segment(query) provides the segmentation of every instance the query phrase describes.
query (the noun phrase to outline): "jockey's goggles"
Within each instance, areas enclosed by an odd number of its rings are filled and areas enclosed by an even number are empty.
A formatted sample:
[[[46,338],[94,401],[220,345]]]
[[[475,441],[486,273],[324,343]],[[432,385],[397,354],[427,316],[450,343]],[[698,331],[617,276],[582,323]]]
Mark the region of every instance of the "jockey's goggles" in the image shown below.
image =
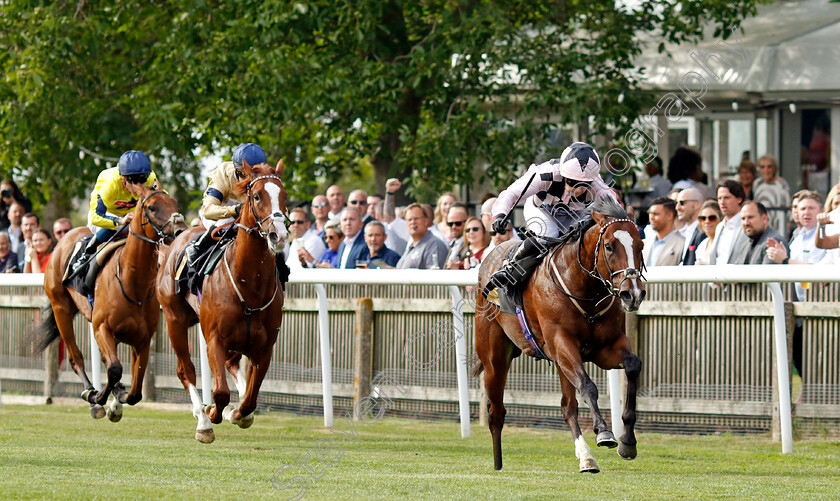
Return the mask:
[[[144,184],[148,180],[150,173],[140,173],[136,174],[125,175],[124,177],[127,183],[132,184]]]
[[[569,179],[567,177],[565,181],[568,186],[576,189],[579,188],[589,188],[591,184],[592,183],[588,181],[584,181]]]

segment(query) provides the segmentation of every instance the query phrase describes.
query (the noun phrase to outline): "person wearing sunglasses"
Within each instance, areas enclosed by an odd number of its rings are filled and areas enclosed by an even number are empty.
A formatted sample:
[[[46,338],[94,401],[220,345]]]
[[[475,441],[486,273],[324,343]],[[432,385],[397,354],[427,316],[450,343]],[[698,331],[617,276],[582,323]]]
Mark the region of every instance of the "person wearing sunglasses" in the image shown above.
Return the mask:
[[[287,257],[286,264],[291,269],[295,268],[299,269],[303,267],[312,268],[321,257],[326,249],[326,246],[324,242],[311,227],[310,221],[305,210],[298,207],[290,210],[289,215],[290,225],[289,229],[290,237],[283,255]]]
[[[538,238],[543,236],[556,238],[584,216],[586,206],[600,197],[608,197],[618,203],[615,193],[606,185],[600,174],[600,158],[592,146],[583,142],[575,142],[566,148],[559,157],[540,164],[532,164],[525,174],[500,193],[492,211],[494,219],[492,229],[499,234],[505,229],[510,213],[520,201],[524,201],[524,215],[528,228],[536,235],[525,239],[520,245],[511,261],[492,275],[488,288],[503,286],[514,286],[527,278],[538,263],[534,260],[525,260],[533,264],[526,269],[515,263],[538,254],[546,247]]]
[[[717,226],[723,219],[723,215],[717,202],[713,200],[708,200],[701,205],[698,218],[698,229],[704,232],[707,237],[700,242],[695,250],[695,264],[700,265],[705,265],[710,263],[713,249],[713,243],[715,239]]]
[[[53,224],[53,234],[57,242],[68,232],[73,229],[72,222],[67,218],[58,218]]]
[[[323,238],[325,235],[325,226],[330,220],[329,215],[329,203],[327,197],[323,195],[316,195],[313,199],[310,207],[311,209],[312,215],[315,221],[314,226],[316,232],[319,238]]]
[[[700,242],[706,239],[706,235],[699,227],[699,222],[698,217],[703,200],[702,195],[699,190],[692,188],[682,190],[678,195],[676,202],[676,210],[678,219],[682,225],[677,231],[686,240],[679,265],[693,265],[696,260],[696,249]]]
[[[480,219],[473,217],[469,217],[465,224],[465,242],[464,246],[467,250],[465,259],[461,264],[461,269],[469,269],[474,268],[480,265],[483,259],[487,254],[490,238],[489,233]]]
[[[362,190],[353,190],[348,197],[347,206],[356,209],[360,216],[361,214],[363,226],[365,226],[375,219],[368,213],[368,203],[367,201],[368,197],[366,192]]]
[[[325,234],[324,239],[327,249],[315,265],[318,268],[338,268],[340,264],[339,260],[340,256],[338,251],[344,239],[344,235],[340,228],[340,222],[337,220],[332,220],[325,224]]]
[[[452,269],[461,269],[469,248],[465,243],[465,224],[469,217],[468,209],[466,205],[457,201],[449,208],[446,218],[446,223],[449,230],[448,244],[449,250],[446,261],[446,267]]]
[[[82,269],[96,250],[99,244],[108,240],[116,234],[118,226],[127,225],[133,219],[134,209],[142,195],[145,187],[159,188],[156,175],[152,170],[148,157],[142,151],[128,150],[120,156],[117,167],[103,170],[99,175],[91,195],[89,222],[94,232],[80,258],[74,265],[68,280]]]

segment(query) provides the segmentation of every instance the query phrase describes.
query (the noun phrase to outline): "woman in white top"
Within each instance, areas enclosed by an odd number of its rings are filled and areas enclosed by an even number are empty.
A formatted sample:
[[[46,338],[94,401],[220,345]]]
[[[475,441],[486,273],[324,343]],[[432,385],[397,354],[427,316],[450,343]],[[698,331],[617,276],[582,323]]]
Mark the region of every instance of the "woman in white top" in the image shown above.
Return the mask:
[[[699,244],[696,250],[696,260],[695,264],[702,265],[709,264],[714,245],[715,231],[719,222],[723,219],[723,215],[717,202],[712,200],[707,200],[701,207],[698,219],[699,223],[697,227],[708,236]]]

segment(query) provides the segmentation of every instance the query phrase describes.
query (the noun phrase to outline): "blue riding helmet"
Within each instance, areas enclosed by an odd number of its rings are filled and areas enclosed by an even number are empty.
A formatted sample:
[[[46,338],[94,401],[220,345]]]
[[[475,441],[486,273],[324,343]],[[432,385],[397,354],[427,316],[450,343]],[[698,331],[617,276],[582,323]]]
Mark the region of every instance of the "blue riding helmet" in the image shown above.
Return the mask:
[[[263,149],[259,146],[253,143],[243,143],[236,147],[233,153],[232,160],[236,168],[239,169],[243,167],[243,160],[247,162],[250,166],[267,163],[267,158]]]
[[[139,174],[147,174],[151,173],[151,167],[150,160],[142,151],[130,150],[122,154],[118,162],[119,174],[125,176]]]

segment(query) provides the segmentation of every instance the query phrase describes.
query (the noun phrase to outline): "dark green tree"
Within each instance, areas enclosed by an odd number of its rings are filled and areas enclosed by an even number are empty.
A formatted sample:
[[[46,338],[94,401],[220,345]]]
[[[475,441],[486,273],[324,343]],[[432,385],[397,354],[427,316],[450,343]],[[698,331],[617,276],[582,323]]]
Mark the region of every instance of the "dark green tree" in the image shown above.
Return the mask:
[[[633,58],[641,51],[640,33],[668,42],[695,42],[709,23],[716,25],[715,36],[726,37],[742,18],[755,12],[756,0],[639,1],[619,8],[614,1],[347,0],[203,2],[40,2],[11,0],[0,6],[0,132],[2,169],[28,175],[30,184],[81,194],[99,171],[89,159],[79,160],[78,144],[112,157],[131,147],[154,154],[167,181],[178,186],[183,199],[205,182],[197,177],[196,156],[247,141],[256,141],[287,162],[292,195],[311,196],[321,179],[334,180],[347,171],[372,163],[379,192],[388,176],[410,178],[414,195],[423,197],[455,183],[471,182],[477,165],[488,165],[484,173],[494,180],[507,179],[513,169],[531,162],[544,151],[547,131],[561,123],[579,123],[594,115],[593,134],[624,127],[651,104],[633,71]]]

